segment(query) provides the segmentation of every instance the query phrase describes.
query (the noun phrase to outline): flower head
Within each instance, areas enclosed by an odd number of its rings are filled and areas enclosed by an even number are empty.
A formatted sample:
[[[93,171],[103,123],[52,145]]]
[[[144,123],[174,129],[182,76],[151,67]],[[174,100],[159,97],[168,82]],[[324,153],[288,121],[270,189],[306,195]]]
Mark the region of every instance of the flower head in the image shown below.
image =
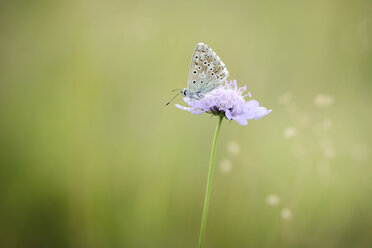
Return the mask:
[[[210,113],[216,115],[223,114],[229,120],[234,120],[243,126],[248,124],[247,119],[258,119],[270,113],[273,110],[268,110],[264,107],[260,107],[258,102],[252,99],[246,102],[243,94],[246,90],[246,86],[238,88],[236,80],[232,80],[229,82],[226,80],[224,85],[222,85],[210,92],[200,99],[186,98],[185,96],[184,101],[190,106],[186,107],[176,104],[176,107],[194,114]],[[250,91],[247,96],[251,97]]]

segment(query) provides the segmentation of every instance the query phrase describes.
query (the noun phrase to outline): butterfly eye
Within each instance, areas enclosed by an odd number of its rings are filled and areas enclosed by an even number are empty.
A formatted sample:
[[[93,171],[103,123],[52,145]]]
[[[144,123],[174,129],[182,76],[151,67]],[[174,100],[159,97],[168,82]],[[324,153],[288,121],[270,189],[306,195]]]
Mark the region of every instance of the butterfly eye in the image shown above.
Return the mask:
[[[198,70],[201,70],[201,66],[198,66]]]
[[[210,67],[210,71],[214,70],[212,69],[214,68]]]
[[[217,74],[216,78],[219,79],[219,76]]]
[[[200,83],[203,83],[203,81],[202,79]]]
[[[204,64],[205,66],[207,63],[207,61],[205,61]]]
[[[195,74],[198,72],[195,70],[192,72]]]
[[[200,57],[196,55],[195,58],[196,59],[198,59]]]
[[[195,84],[196,82],[196,80],[191,81]]]
[[[214,76],[214,73],[212,71],[211,75]]]

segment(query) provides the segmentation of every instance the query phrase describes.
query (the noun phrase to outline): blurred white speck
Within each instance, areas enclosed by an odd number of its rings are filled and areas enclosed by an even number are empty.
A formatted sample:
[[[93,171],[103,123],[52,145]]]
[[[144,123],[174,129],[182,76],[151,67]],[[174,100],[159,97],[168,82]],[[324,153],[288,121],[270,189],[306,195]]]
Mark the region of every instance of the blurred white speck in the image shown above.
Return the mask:
[[[282,209],[281,213],[281,217],[284,219],[288,220],[292,218],[292,214],[291,210],[287,209],[289,208],[285,208],[283,209]]]
[[[227,148],[228,152],[232,155],[236,156],[240,154],[240,147],[238,143],[234,141],[230,141],[229,143],[228,141]]]
[[[294,137],[297,133],[297,129],[294,127],[289,127],[285,129],[284,132],[284,137],[289,138]]]
[[[285,105],[290,103],[292,99],[292,94],[291,92],[287,92],[282,95],[280,97],[279,95],[278,102],[281,104]]]
[[[248,92],[249,99],[250,98],[252,98],[252,96],[251,92]]]
[[[323,94],[320,94],[316,95],[316,96],[314,100],[315,105],[318,107],[327,107],[331,105],[332,103],[333,105],[334,100],[332,96]]]
[[[329,159],[331,159],[335,157],[336,153],[335,149],[331,147],[327,148],[324,150],[324,156]]]
[[[268,205],[275,206],[279,204],[280,203],[280,199],[279,196],[278,196],[274,194],[271,194],[266,197],[266,202]]]
[[[230,160],[226,159],[225,159],[221,161],[220,166],[221,171],[226,173],[230,172],[232,168],[232,164]]]
[[[368,146],[369,145],[361,144],[355,144],[351,150],[351,153],[354,159],[361,161],[367,161],[369,158],[370,154],[370,150]]]

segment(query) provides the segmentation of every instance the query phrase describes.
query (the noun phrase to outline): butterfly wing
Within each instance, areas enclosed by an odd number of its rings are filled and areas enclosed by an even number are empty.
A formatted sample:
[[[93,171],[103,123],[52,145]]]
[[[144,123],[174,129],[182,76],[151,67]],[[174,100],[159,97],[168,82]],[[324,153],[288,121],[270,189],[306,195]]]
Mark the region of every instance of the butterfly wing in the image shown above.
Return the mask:
[[[197,98],[206,93],[210,92],[224,82],[228,75],[226,67],[222,61],[216,54],[213,50],[206,45],[202,43],[198,43],[195,47],[189,71],[188,88],[190,95]]]

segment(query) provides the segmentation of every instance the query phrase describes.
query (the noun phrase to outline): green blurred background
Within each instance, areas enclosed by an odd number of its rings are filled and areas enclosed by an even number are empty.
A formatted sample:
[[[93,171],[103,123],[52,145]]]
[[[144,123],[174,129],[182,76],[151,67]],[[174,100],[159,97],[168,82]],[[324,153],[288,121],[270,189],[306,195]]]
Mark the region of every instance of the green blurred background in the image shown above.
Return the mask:
[[[262,105],[274,109],[271,114],[244,127],[234,122],[224,121],[218,146],[211,201],[206,234],[206,247],[334,247],[357,248],[372,247],[372,170],[371,166],[372,46],[372,2],[368,0],[346,1],[257,1],[116,1],[48,1],[1,1],[0,10],[0,247],[197,247],[212,138],[217,119],[207,115],[195,116],[165,104],[173,95],[171,89],[185,87],[192,52],[196,43],[203,42],[212,47],[228,66],[231,79],[237,79],[240,85],[246,84],[253,95]],[[184,103],[180,97],[173,103]]]

